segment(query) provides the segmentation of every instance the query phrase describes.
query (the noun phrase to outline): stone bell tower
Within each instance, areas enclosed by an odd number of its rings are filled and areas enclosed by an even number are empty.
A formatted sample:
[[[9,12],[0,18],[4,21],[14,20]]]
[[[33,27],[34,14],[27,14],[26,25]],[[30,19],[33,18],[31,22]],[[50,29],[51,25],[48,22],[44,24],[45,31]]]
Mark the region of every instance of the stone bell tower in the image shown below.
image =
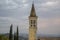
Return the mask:
[[[37,30],[37,18],[34,6],[34,2],[32,5],[31,12],[29,18],[29,40],[36,40],[36,36]]]

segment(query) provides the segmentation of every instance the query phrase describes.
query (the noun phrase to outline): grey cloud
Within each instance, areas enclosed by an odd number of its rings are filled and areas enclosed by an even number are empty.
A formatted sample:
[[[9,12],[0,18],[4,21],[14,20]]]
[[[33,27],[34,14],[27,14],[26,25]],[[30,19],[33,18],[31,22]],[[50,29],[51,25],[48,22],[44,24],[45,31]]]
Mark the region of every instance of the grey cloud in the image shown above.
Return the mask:
[[[0,9],[11,9],[12,7],[12,9],[17,7],[19,5],[17,4],[12,0],[1,0],[3,1],[0,0],[1,1],[0,5]]]
[[[60,34],[59,30],[60,26],[60,20],[59,22],[60,18],[52,18],[48,19],[44,18],[46,19],[42,18],[44,19],[40,18],[38,21],[38,34]]]
[[[14,31],[16,28],[17,25],[19,26],[19,30],[20,30],[20,32],[25,33],[28,32],[28,28],[30,27],[28,26],[29,24],[28,23],[29,21],[28,21],[28,17],[30,13],[30,10],[31,10],[31,4],[32,4],[32,0],[26,0],[26,2],[24,2],[23,0],[10,0],[8,1],[8,0],[0,0],[0,16],[1,18],[0,18],[0,33],[2,32],[2,33],[8,32],[9,31],[9,26],[10,26],[10,24],[13,24],[14,25]],[[60,18],[60,3],[59,4],[60,0],[34,0],[34,5],[35,5],[36,13],[38,15],[38,18],[40,19],[38,22],[39,24],[38,24],[38,28],[40,29],[38,32],[38,33],[44,33],[45,32],[45,34],[48,34],[49,32],[52,33],[53,35],[54,33],[59,34],[60,33],[59,31],[59,28],[60,28],[59,26],[60,26],[59,24],[59,21],[56,22],[57,24],[56,25],[54,23],[53,24],[50,23],[52,21],[53,22],[53,20],[50,20],[55,18],[55,21],[57,17],[59,19]],[[46,2],[54,2],[57,1],[58,3],[56,5],[53,5],[53,6],[47,6],[45,5]],[[41,5],[44,4],[44,6]],[[46,27],[43,27],[43,26],[46,26]],[[39,22],[41,22],[40,24]],[[52,29],[51,31],[50,29]],[[55,32],[58,31],[58,32]],[[41,18],[43,18],[41,19]],[[49,21],[48,20],[49,19]],[[49,28],[51,28],[49,29]],[[58,28],[56,29],[56,28]],[[49,30],[47,31],[47,30]],[[47,19],[47,20],[46,20]],[[47,26],[46,25],[47,25]],[[5,28],[6,27],[6,28]],[[55,29],[54,28],[55,28]],[[3,29],[4,29],[4,30]],[[54,29],[54,30],[53,29]],[[58,29],[58,30],[57,30]],[[8,30],[8,31],[7,31]],[[53,30],[53,31],[52,31]],[[54,30],[55,30],[55,31]],[[54,31],[54,32],[53,31]]]
[[[13,30],[17,30],[16,29],[17,24],[19,27],[19,31],[20,29],[23,34],[26,30],[27,33],[27,28],[26,23],[27,25],[27,20],[21,20],[9,17],[0,17],[0,33],[5,33],[9,32],[10,25],[13,24]],[[22,31],[25,30],[24,32]],[[24,22],[24,23],[23,24],[23,22]],[[3,29],[4,29],[4,30],[3,31]]]
[[[34,5],[36,6],[36,11],[39,16],[45,18],[49,18],[60,17],[60,3],[59,5],[60,1],[56,1],[58,2],[54,5],[49,6],[45,5],[45,3],[39,4]],[[43,7],[42,4],[44,4],[44,5]]]

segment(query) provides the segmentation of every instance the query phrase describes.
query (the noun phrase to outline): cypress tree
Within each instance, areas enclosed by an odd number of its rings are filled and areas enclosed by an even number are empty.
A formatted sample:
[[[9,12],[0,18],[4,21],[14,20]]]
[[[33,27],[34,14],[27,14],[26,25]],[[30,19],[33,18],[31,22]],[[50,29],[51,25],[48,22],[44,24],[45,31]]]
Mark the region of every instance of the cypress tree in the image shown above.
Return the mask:
[[[17,28],[17,40],[19,40],[19,36],[18,25]]]
[[[11,24],[10,28],[9,39],[10,40],[12,40],[12,36],[13,38],[12,33],[12,29],[13,25]]]
[[[14,33],[14,40],[16,40],[16,33]]]

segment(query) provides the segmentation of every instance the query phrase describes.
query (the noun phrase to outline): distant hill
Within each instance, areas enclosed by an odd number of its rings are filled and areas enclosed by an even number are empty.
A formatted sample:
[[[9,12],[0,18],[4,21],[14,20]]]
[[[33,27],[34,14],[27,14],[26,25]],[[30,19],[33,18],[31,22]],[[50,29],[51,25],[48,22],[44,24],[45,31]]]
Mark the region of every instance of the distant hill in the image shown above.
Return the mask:
[[[60,35],[58,34],[37,34],[37,37],[60,37]]]
[[[60,35],[47,35],[41,34],[37,34],[38,39],[40,37],[45,37],[43,38],[48,37],[50,38],[51,36],[52,38],[55,37],[60,37]],[[20,33],[19,36],[19,40],[28,40],[28,34]],[[9,33],[4,33],[6,34],[0,34],[8,37],[9,37]],[[14,35],[13,34],[13,36],[14,36]]]

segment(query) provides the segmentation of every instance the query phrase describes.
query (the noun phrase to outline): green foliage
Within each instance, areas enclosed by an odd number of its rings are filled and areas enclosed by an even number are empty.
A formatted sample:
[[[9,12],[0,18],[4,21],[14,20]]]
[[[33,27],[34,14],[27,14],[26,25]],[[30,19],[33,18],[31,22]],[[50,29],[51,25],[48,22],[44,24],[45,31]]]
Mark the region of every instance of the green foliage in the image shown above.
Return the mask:
[[[12,23],[10,27],[9,39],[10,40],[12,40],[13,36],[12,35],[12,26],[13,28]]]
[[[1,35],[0,36],[0,40],[9,40],[8,37]]]
[[[17,37],[15,33],[14,34],[14,40],[17,40]]]
[[[18,29],[18,25],[17,27],[17,40],[19,40],[19,36]]]
[[[0,40],[2,40],[2,37],[4,36],[0,35]]]
[[[17,27],[17,31],[18,32],[14,33],[14,40],[19,40],[19,36],[18,25]]]

